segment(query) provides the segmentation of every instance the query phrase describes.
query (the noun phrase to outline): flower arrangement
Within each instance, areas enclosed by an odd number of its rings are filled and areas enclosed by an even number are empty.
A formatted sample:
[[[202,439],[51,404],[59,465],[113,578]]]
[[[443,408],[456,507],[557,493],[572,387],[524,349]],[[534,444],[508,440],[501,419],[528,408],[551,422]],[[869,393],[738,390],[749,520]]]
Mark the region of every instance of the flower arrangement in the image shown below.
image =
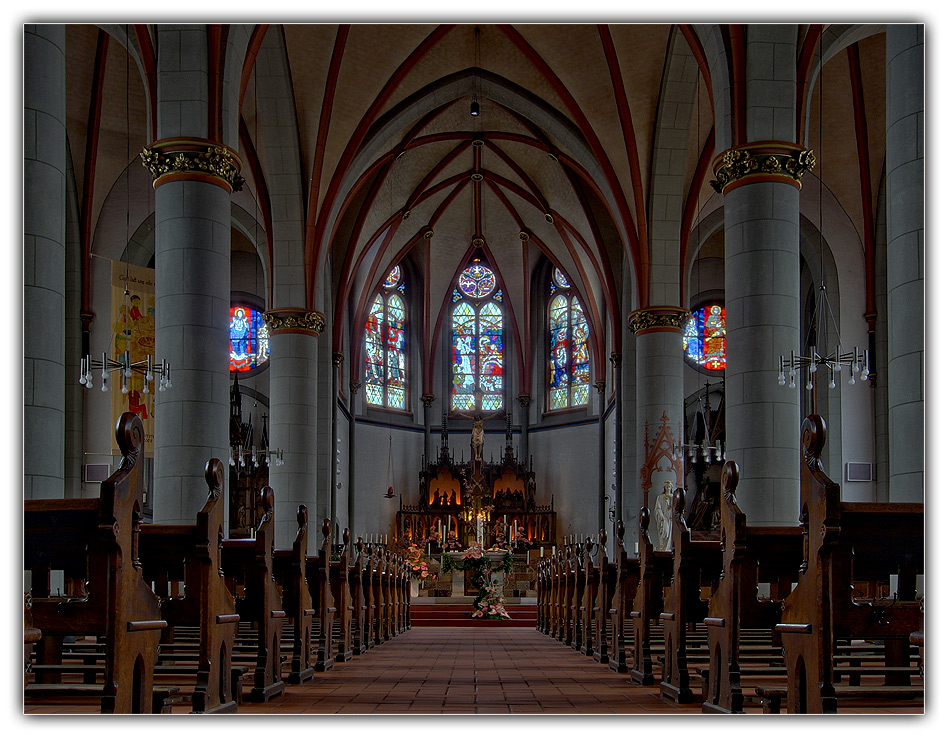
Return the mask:
[[[424,550],[420,545],[412,543],[408,547],[406,558],[411,568],[411,577],[415,579],[427,579],[429,575],[429,567],[424,555]]]
[[[470,617],[478,617],[486,619],[512,619],[510,615],[506,612],[505,606],[506,602],[500,591],[498,580],[491,580],[482,585],[480,593],[474,604],[475,610]]]
[[[446,551],[457,551],[461,549],[461,546],[458,538],[453,533],[446,538],[443,548]]]

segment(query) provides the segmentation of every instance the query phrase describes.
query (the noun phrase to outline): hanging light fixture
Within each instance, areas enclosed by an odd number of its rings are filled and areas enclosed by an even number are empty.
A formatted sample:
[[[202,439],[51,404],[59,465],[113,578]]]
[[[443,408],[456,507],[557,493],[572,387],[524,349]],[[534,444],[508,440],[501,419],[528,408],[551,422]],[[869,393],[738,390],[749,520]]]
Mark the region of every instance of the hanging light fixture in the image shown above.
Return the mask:
[[[171,387],[170,364],[164,360],[157,360],[150,354],[138,361],[131,361],[131,348],[126,344],[125,350],[116,358],[110,357],[107,352],[103,352],[99,360],[88,353],[80,362],[79,384],[90,390],[94,383],[93,371],[101,376],[101,391],[106,392],[108,388],[108,377],[117,371],[120,377],[122,394],[128,394],[130,390],[130,379],[136,374],[143,378],[142,395],[151,393],[150,385],[157,376],[159,392]],[[122,315],[123,335],[129,337],[128,321],[131,308],[128,284],[128,270],[126,261],[126,273]],[[129,76],[128,57],[126,57],[126,143],[127,149],[126,162],[130,157],[129,150],[130,132],[129,89],[130,85]],[[129,240],[130,176],[126,174],[126,254]],[[126,25],[126,37],[129,32]]]
[[[470,107],[470,116],[477,117],[480,113],[480,107],[478,101],[478,96],[477,92],[479,85],[475,79],[475,89]],[[474,31],[475,63],[475,74],[477,74],[477,70],[479,67],[479,27],[475,26]]]
[[[706,382],[705,398],[702,410],[697,410],[692,425],[690,442],[684,443],[674,443],[672,450],[672,456],[673,460],[687,455],[691,464],[695,463],[700,453],[705,463],[721,462],[725,460],[725,452],[719,439],[711,445],[711,409],[709,395],[709,383]],[[699,425],[703,430],[699,436]]]
[[[802,374],[806,381],[805,386],[806,390],[813,390],[819,367],[825,367],[829,372],[828,387],[834,390],[837,386],[837,375],[848,373],[848,384],[855,384],[857,374],[862,382],[869,378],[869,352],[854,346],[852,351],[842,351],[840,333],[826,291],[823,262],[822,179],[819,184],[819,227],[818,232],[820,252],[820,284],[816,297],[812,328],[807,337],[813,339],[803,354],[791,350],[789,358],[785,355],[779,355],[777,381],[780,386],[788,385],[792,389],[796,387],[797,373]],[[821,29],[820,42],[820,82],[819,87],[820,115],[818,133],[818,147],[822,161],[823,76],[822,33]],[[835,332],[835,352],[830,350],[829,329],[830,322]],[[813,411],[816,412],[815,397]]]
[[[241,395],[237,376],[235,373],[231,396],[231,444],[229,464],[236,468],[238,475],[242,473],[254,473],[262,466],[274,466],[284,465],[282,449],[269,449],[268,418],[266,414],[262,414],[262,429],[259,447],[253,444],[253,421],[246,423],[242,422]]]

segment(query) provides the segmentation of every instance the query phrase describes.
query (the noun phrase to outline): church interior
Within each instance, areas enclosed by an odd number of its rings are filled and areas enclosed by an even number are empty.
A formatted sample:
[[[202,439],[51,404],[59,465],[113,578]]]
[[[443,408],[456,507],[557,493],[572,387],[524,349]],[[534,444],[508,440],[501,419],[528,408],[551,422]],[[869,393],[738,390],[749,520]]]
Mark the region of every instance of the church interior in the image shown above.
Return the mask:
[[[482,23],[86,24],[23,25],[23,463],[24,713],[568,712],[924,714],[925,408],[925,25],[914,23]],[[372,668],[399,670],[387,698],[363,699]],[[554,664],[573,692],[550,680],[543,663]]]

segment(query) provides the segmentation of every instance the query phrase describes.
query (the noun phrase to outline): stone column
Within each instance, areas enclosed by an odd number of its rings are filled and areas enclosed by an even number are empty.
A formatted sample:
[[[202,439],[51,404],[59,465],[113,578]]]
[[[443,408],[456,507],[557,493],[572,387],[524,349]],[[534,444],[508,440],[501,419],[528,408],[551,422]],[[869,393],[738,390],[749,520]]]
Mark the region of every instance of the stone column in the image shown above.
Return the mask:
[[[233,149],[209,139],[207,91],[209,83],[207,33],[204,25],[158,26],[157,94],[158,139],[142,153],[143,164],[153,173],[155,192],[156,358],[170,362],[173,388],[156,396],[155,420],[154,515],[156,523],[191,523],[207,497],[204,467],[210,458],[228,459],[230,378],[226,361],[229,345],[231,193],[242,186],[239,158]]]
[[[529,437],[528,429],[529,419],[529,407],[531,398],[529,394],[524,394],[517,397],[518,402],[521,408],[521,442],[520,440],[521,463],[529,468],[530,464]]]
[[[636,351],[636,425],[637,465],[639,469],[643,504],[652,509],[655,500],[662,490],[665,481],[670,481],[676,486],[684,486],[682,458],[674,458],[673,447],[683,432],[681,420],[684,402],[683,377],[682,328],[687,312],[676,306],[653,306],[632,312],[629,318],[629,327],[635,337]],[[627,531],[631,523],[626,522]]]
[[[59,24],[28,25],[24,26],[24,281],[23,366],[24,412],[24,498],[64,498],[65,370],[65,225],[66,220],[65,27]]]
[[[325,325],[325,318],[321,313],[298,308],[283,308],[266,311],[264,318],[270,332],[270,442],[272,447],[282,449],[284,465],[270,467],[270,485],[275,489],[275,546],[286,547],[291,546],[297,532],[295,512],[300,504],[305,504],[308,510],[316,508],[316,426],[318,395],[318,363],[317,340]],[[311,542],[310,546],[318,547],[320,541]]]
[[[816,163],[812,153],[792,143],[767,142],[734,148],[718,156],[712,166],[716,174],[715,189],[725,196],[725,297],[727,344],[726,392],[727,458],[738,463],[741,471],[741,506],[751,524],[794,525],[798,523],[800,471],[800,393],[776,384],[778,356],[800,351],[800,319],[799,178]]]
[[[614,466],[613,477],[615,521],[622,520],[624,507],[623,503],[622,482],[622,459],[623,397],[621,375],[622,356],[620,352],[615,351],[610,354],[609,359],[611,364],[615,397],[615,415]],[[614,521],[610,538],[613,548],[613,556],[615,551],[616,535],[616,526]]]
[[[886,37],[886,178],[888,353],[889,502],[921,502],[924,494],[924,219],[925,215],[924,164],[924,114],[925,110],[924,25],[888,25]]]

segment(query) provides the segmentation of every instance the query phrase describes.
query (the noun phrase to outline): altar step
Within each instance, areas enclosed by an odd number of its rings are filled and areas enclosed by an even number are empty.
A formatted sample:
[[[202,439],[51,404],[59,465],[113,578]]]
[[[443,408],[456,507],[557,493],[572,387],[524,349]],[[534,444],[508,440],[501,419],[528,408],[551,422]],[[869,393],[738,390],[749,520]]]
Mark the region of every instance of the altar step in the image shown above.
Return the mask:
[[[537,609],[535,604],[509,604],[504,607],[512,619],[494,620],[471,617],[473,597],[470,602],[454,604],[449,603],[422,604],[413,599],[411,606],[411,619],[412,627],[437,627],[478,626],[495,627],[499,626],[516,627],[536,627],[537,617]]]

